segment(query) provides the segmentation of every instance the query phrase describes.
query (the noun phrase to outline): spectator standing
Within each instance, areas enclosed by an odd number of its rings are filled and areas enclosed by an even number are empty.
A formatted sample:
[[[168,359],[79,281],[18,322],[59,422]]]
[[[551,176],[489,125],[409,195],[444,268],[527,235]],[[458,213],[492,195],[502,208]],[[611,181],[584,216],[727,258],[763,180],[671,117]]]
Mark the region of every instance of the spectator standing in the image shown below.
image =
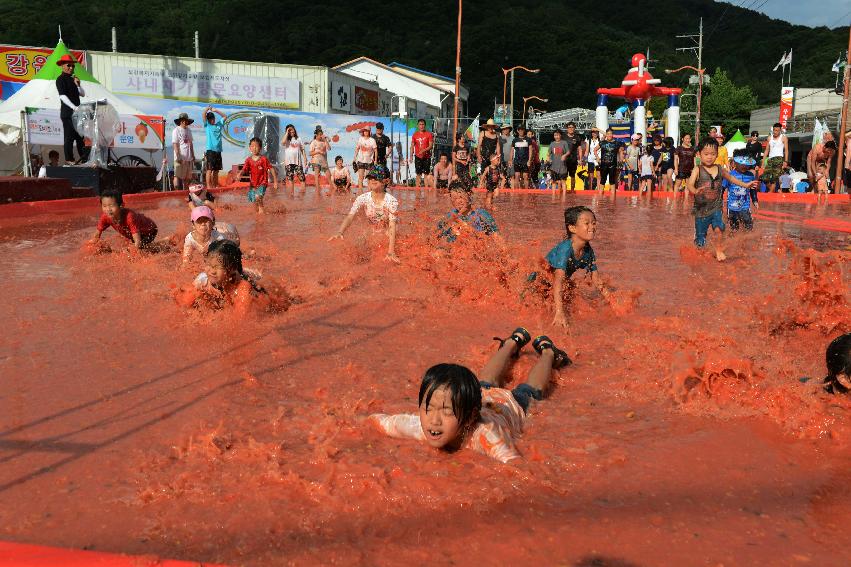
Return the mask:
[[[320,189],[320,181],[323,171],[329,174],[328,153],[331,148],[331,146],[321,127],[317,125],[314,132],[314,137],[309,146],[310,159],[310,163],[313,173],[316,191],[318,196]]]
[[[755,129],[751,134],[745,148],[745,153],[754,159],[757,164],[761,163],[763,155],[763,146],[759,139],[759,133]]]
[[[564,139],[568,146],[568,151],[566,160],[567,178],[569,187],[568,190],[572,192],[575,191],[575,178],[578,165],[584,159],[583,150],[583,139],[576,131],[576,127],[574,122],[567,123],[567,132]]]
[[[479,137],[477,148],[481,172],[490,165],[490,156],[495,154],[501,156],[501,150],[500,137],[496,130],[497,126],[493,119],[488,119],[486,123],[482,128]]]
[[[376,163],[387,166],[388,152],[388,148],[392,151],[390,138],[384,134],[384,127],[383,123],[379,122],[376,125],[376,133],[372,136],[376,143]]]
[[[72,119],[73,113],[79,105],[81,96],[85,96],[85,92],[79,79],[73,75],[76,63],[71,55],[65,54],[57,62],[62,71],[56,81],[56,87],[61,102],[60,109],[60,118],[63,130],[65,160],[67,165],[71,165],[84,161],[88,156],[82,136],[75,130]],[[76,143],[79,161],[74,160],[73,148]]]
[[[684,189],[684,185],[690,177],[695,165],[695,160],[696,150],[692,145],[692,139],[690,134],[684,134],[681,138],[681,144],[674,152],[674,172],[675,176],[674,191],[677,192]]]
[[[222,135],[224,124],[222,120],[216,118],[216,113],[222,118],[227,117],[223,112],[210,106],[205,109],[204,116],[204,127],[206,139],[205,162],[205,174],[206,186],[210,189],[218,187],[219,177],[219,171],[223,170],[222,157]]]
[[[417,123],[418,131],[412,135],[410,153],[414,155],[415,167],[415,186],[423,187],[432,185],[431,172],[431,163],[432,151],[434,147],[434,137],[432,133],[426,131],[426,123],[424,119],[419,119]]]
[[[529,174],[531,187],[536,188],[538,184],[539,175],[541,167],[540,156],[540,146],[536,139],[535,131],[529,130],[527,133],[527,138],[530,145],[530,167]]]
[[[763,158],[763,174],[762,179],[766,184],[769,191],[773,192],[777,192],[777,182],[781,173],[783,163],[789,160],[788,138],[782,132],[782,125],[779,123],[775,123],[772,128],[772,134],[769,136],[765,154]]]
[[[502,166],[503,186],[508,186],[511,182],[514,173],[510,159],[511,150],[514,139],[511,126],[507,124],[503,124],[501,130],[500,141]]]
[[[183,189],[187,190],[192,178],[195,160],[194,148],[192,132],[189,127],[195,121],[188,117],[188,113],[181,113],[175,121],[176,127],[172,133],[172,143],[174,158],[174,174],[173,185],[175,190]]]

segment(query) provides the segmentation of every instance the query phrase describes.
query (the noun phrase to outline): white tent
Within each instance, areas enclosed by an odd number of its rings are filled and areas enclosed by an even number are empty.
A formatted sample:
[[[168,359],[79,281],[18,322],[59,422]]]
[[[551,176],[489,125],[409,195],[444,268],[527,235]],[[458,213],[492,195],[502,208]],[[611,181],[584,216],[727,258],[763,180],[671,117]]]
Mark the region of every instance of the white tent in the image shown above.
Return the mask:
[[[55,62],[64,55],[69,53],[64,44],[60,41],[56,48],[36,75],[19,90],[8,99],[0,104],[0,143],[10,145],[19,143],[21,139],[22,113],[26,107],[55,109],[59,110],[61,103],[54,83],[61,70]],[[75,74],[80,80],[86,96],[81,97],[81,102],[89,102],[106,99],[120,115],[134,115],[145,114],[123,101],[104,87],[82,66],[75,68]]]

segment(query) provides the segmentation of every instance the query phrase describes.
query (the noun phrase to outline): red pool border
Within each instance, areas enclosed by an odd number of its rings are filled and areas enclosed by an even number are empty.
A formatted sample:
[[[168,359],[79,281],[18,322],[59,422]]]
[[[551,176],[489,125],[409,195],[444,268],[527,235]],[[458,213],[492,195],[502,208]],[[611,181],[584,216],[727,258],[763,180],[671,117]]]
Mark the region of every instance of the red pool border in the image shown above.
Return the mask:
[[[227,567],[210,563],[162,559],[154,555],[142,556],[134,556],[83,550],[61,548],[0,541],[0,567],[54,567],[58,566],[67,567]]]
[[[45,214],[58,214],[85,209],[96,209],[98,205],[97,197],[80,198],[0,204],[0,219],[35,216]],[[817,198],[815,194],[760,193],[759,197],[760,201],[768,203],[817,204]],[[123,197],[128,205],[172,198],[183,199],[186,191],[168,191],[128,194]],[[552,191],[537,189],[503,189],[500,194],[538,195],[551,196]],[[831,205],[842,204],[851,202],[851,195],[847,194],[827,195],[827,202]],[[216,194],[244,189],[248,186],[245,182],[211,190]],[[436,191],[432,188],[424,188],[396,185],[389,188],[395,191]],[[648,198],[635,191],[617,191],[616,196],[622,198]],[[600,192],[579,190],[568,194],[583,197],[601,196]],[[676,198],[680,194],[672,192],[654,192],[651,198]],[[484,189],[475,188],[473,192],[484,193]],[[604,192],[602,196],[609,197],[611,192]]]

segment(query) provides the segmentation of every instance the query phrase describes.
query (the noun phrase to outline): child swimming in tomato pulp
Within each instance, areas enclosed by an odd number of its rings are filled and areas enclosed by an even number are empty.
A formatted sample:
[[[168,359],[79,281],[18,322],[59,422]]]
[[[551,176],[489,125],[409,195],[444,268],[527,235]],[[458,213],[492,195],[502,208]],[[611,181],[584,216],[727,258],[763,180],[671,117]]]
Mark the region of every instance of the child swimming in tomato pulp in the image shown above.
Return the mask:
[[[102,214],[97,226],[97,232],[90,242],[97,243],[105,230],[111,227],[133,244],[135,248],[140,250],[149,247],[155,240],[158,232],[158,228],[154,221],[142,214],[124,207],[123,198],[120,192],[107,191],[101,194],[100,199]]]
[[[508,369],[512,360],[518,358],[520,351],[531,339],[529,332],[520,326],[506,339],[494,338],[500,342],[500,348],[485,365],[480,374],[481,380],[469,369],[461,365],[445,363],[433,366],[426,371],[419,389],[418,414],[373,414],[369,418],[381,431],[392,437],[416,439],[442,451],[453,452],[462,448],[468,448],[506,463],[522,457],[513,442],[521,433],[533,400],[543,400],[551,381],[552,371],[571,364],[570,358],[546,336],[538,336],[532,344],[540,356],[525,382],[510,390],[504,388]]]
[[[848,394],[851,390],[851,333],[847,333],[838,337],[831,342],[826,351],[826,364],[828,371],[828,375],[824,380],[824,385],[825,391],[831,394]]]
[[[567,327],[563,296],[564,282],[572,276],[578,269],[583,269],[591,275],[592,283],[607,300],[610,296],[610,291],[603,282],[597,268],[595,255],[590,243],[596,234],[597,220],[592,210],[583,206],[574,206],[566,209],[564,213],[565,226],[567,234],[566,239],[552,249],[546,256],[546,260],[553,272],[554,278],[552,291],[555,311],[553,324]]]

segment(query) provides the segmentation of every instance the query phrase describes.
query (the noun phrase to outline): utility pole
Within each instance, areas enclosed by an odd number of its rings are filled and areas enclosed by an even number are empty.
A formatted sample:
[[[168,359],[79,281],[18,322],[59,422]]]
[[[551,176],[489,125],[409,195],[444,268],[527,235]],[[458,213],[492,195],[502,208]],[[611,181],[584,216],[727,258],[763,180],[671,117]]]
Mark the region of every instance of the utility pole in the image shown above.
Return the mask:
[[[450,144],[454,145],[457,136],[458,128],[459,98],[460,84],[461,68],[460,64],[461,42],[462,14],[462,4],[463,0],[458,0],[457,42],[456,47],[456,61],[455,68],[456,72],[455,81],[454,104],[454,116],[453,137]]]
[[[849,47],[846,56],[846,64],[844,70],[844,89],[841,119],[841,125],[837,146],[837,158],[836,173],[834,185],[835,191],[838,192],[842,179],[842,175],[844,167],[843,155],[845,147],[845,136],[848,125],[847,120],[849,97],[849,82],[851,82],[851,26],[849,26]],[[848,193],[851,189],[845,186],[845,192]]]
[[[698,87],[695,120],[695,146],[699,142],[700,134],[701,106],[702,97],[703,77],[704,76],[702,62],[703,36],[703,22],[701,17],[699,24],[699,30],[697,34],[686,34],[675,36],[678,38],[690,40],[697,45],[681,48],[677,48],[676,51],[691,51],[696,55],[698,62],[697,67],[700,71],[698,73]]]

